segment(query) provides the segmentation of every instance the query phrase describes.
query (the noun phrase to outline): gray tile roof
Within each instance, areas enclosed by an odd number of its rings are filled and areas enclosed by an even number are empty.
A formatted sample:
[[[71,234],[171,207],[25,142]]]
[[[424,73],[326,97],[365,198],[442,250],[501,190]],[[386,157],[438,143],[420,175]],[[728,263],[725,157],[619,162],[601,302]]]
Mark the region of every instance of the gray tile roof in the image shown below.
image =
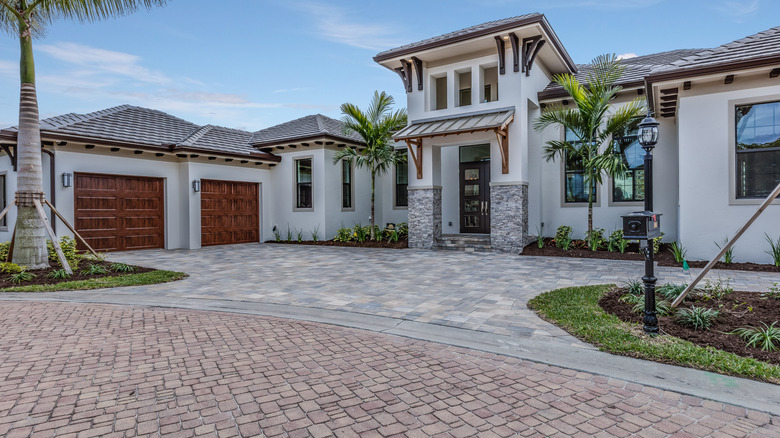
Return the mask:
[[[98,142],[102,140],[143,145],[169,150],[172,145],[176,148],[183,148],[246,155],[259,152],[248,143],[252,136],[251,132],[210,125],[200,126],[161,111],[128,105],[123,105],[85,114],[70,113],[41,120],[41,129],[43,134],[64,134]],[[15,127],[6,131],[17,131]]]
[[[658,69],[653,73],[692,69],[733,63],[780,56],[780,26],[778,26],[717,47],[712,49],[701,50],[697,53],[672,62],[668,65]]]
[[[253,134],[249,143],[256,147],[281,144],[310,138],[323,137],[329,137],[363,145],[364,143],[363,139],[357,134],[353,132],[348,134],[344,130],[344,125],[341,121],[319,114],[307,116],[258,131]]]
[[[374,60],[379,60],[395,56],[397,54],[406,52],[411,49],[444,43],[450,40],[460,40],[467,39],[472,35],[476,36],[504,26],[510,26],[514,23],[527,21],[534,18],[541,18],[544,16],[539,13],[532,13],[523,15],[487,22],[452,32],[409,44],[381,52],[375,56]]]
[[[624,74],[616,84],[619,85],[624,85],[642,82],[647,75],[663,66],[668,65],[687,56],[691,56],[702,51],[702,49],[681,49],[620,60],[625,69]],[[555,82],[552,82],[541,92],[551,97],[558,95],[565,95],[563,88]],[[591,70],[591,64],[577,65],[578,71],[575,75],[576,79],[582,83],[586,81],[587,77]]]
[[[510,107],[496,110],[483,111],[414,121],[409,125],[395,134],[393,138],[397,141],[410,138],[417,138],[439,136],[474,131],[486,130],[499,127],[508,122],[515,112],[514,107]]]

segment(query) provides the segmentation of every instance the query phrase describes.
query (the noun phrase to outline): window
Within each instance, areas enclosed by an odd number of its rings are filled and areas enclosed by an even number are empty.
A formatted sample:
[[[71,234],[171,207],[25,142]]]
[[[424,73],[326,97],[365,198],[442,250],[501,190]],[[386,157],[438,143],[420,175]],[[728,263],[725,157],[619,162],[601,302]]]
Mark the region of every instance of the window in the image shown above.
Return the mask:
[[[482,103],[498,101],[498,68],[496,67],[481,68],[481,77],[483,90],[482,99]]]
[[[472,79],[471,70],[460,72],[461,73],[456,73],[457,83],[459,92],[458,93],[458,106],[466,106],[471,105],[471,83]]]
[[[0,176],[0,210],[4,210],[7,205],[6,202],[6,175],[4,174]],[[0,220],[0,226],[5,227],[7,226],[7,215]]]
[[[735,116],[736,132],[736,188],[737,198],[762,198],[768,196],[780,181],[780,101],[767,103],[736,106]]]
[[[434,110],[439,110],[447,108],[447,76],[442,77],[434,78],[435,90],[433,101],[434,101]]]
[[[588,202],[588,197],[586,184],[584,176],[584,167],[582,161],[579,157],[570,157],[567,153],[564,161],[565,171],[565,195],[564,202],[569,203]],[[575,148],[579,147],[580,142],[576,136],[566,128],[565,133],[565,140],[573,144]],[[593,201],[596,202],[596,191],[594,186],[593,197]]]
[[[613,140],[613,146],[615,151],[620,153],[628,169],[626,173],[613,179],[613,202],[636,202],[644,200],[644,151],[639,143],[637,139],[637,132],[633,130],[626,134]]]
[[[395,184],[395,207],[408,207],[408,162],[403,162],[396,165]]]
[[[312,208],[312,159],[310,158],[295,160],[296,184],[296,208]]]
[[[353,195],[352,186],[352,164],[346,161],[342,161],[342,209],[353,209],[352,199]]]

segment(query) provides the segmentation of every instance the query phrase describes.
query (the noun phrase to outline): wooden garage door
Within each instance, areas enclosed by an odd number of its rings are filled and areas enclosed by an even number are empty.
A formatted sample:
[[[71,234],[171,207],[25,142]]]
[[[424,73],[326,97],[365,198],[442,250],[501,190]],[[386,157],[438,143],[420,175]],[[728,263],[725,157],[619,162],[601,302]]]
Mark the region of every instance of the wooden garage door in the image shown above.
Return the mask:
[[[164,179],[127,176],[76,173],[74,185],[75,205],[75,226],[78,231],[93,248],[100,251],[114,251],[159,248],[164,248]]]
[[[258,183],[212,180],[201,180],[201,246],[241,243],[259,242],[259,216]]]

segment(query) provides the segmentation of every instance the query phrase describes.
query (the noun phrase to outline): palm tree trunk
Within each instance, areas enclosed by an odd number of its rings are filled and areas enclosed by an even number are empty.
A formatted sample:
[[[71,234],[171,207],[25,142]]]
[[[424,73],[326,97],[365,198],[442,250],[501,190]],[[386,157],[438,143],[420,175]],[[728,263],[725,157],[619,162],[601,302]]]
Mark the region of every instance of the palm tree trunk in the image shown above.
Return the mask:
[[[17,144],[18,169],[17,174],[17,192],[43,193],[40,129],[31,33],[29,15],[19,22],[21,52],[20,63],[20,72],[21,84],[19,122]],[[13,258],[13,262],[32,270],[48,268],[48,260],[45,225],[34,206],[18,206],[17,229]]]
[[[371,182],[371,192],[370,215],[370,236],[371,240],[375,240],[375,227],[374,229],[375,221],[375,211],[374,213],[375,205],[375,181],[376,171],[372,169]]]
[[[593,226],[593,192],[595,188],[595,180],[590,180],[588,186],[588,221],[587,236],[590,236]]]

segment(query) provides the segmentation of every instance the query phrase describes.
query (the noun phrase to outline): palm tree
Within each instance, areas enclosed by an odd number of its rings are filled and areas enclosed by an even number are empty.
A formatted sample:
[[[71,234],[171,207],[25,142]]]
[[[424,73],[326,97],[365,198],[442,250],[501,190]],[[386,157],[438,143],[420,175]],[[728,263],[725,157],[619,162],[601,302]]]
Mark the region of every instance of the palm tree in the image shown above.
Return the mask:
[[[406,161],[407,157],[405,152],[396,151],[390,143],[391,133],[407,125],[407,115],[405,109],[400,109],[393,112],[391,108],[394,103],[393,97],[383,92],[376,91],[366,112],[361,111],[356,105],[349,103],[342,104],[341,109],[346,133],[356,133],[362,137],[366,144],[365,148],[360,150],[350,147],[343,149],[336,153],[332,163],[337,164],[340,160],[344,160],[358,168],[367,167],[371,174],[371,197],[370,212],[371,240],[376,238],[374,230],[375,220],[375,181],[377,176],[384,174],[393,166]]]
[[[612,147],[602,147],[609,140],[624,133],[641,118],[645,111],[644,98],[637,98],[611,112],[611,101],[623,87],[614,84],[621,78],[625,69],[613,54],[599,56],[593,60],[584,86],[571,74],[556,75],[552,78],[571,96],[575,107],[570,109],[558,104],[545,111],[534,121],[534,129],[539,132],[552,125],[563,126],[577,137],[577,141],[559,140],[548,141],[545,145],[543,155],[547,161],[554,161],[557,156],[562,160],[575,160],[582,163],[584,180],[588,191],[588,236],[593,230],[593,197],[596,185],[601,183],[604,174],[614,177],[626,172],[627,168],[621,154]]]
[[[40,129],[38,105],[35,82],[35,74],[32,39],[45,31],[46,26],[58,19],[74,19],[84,23],[134,12],[142,6],[148,9],[156,5],[164,5],[167,0],[0,0],[0,28],[10,34],[18,36],[20,43],[20,79],[21,85],[17,151],[18,169],[17,176],[18,192],[38,194],[43,193]],[[30,269],[42,269],[48,267],[45,226],[34,206],[18,206],[13,261]]]

